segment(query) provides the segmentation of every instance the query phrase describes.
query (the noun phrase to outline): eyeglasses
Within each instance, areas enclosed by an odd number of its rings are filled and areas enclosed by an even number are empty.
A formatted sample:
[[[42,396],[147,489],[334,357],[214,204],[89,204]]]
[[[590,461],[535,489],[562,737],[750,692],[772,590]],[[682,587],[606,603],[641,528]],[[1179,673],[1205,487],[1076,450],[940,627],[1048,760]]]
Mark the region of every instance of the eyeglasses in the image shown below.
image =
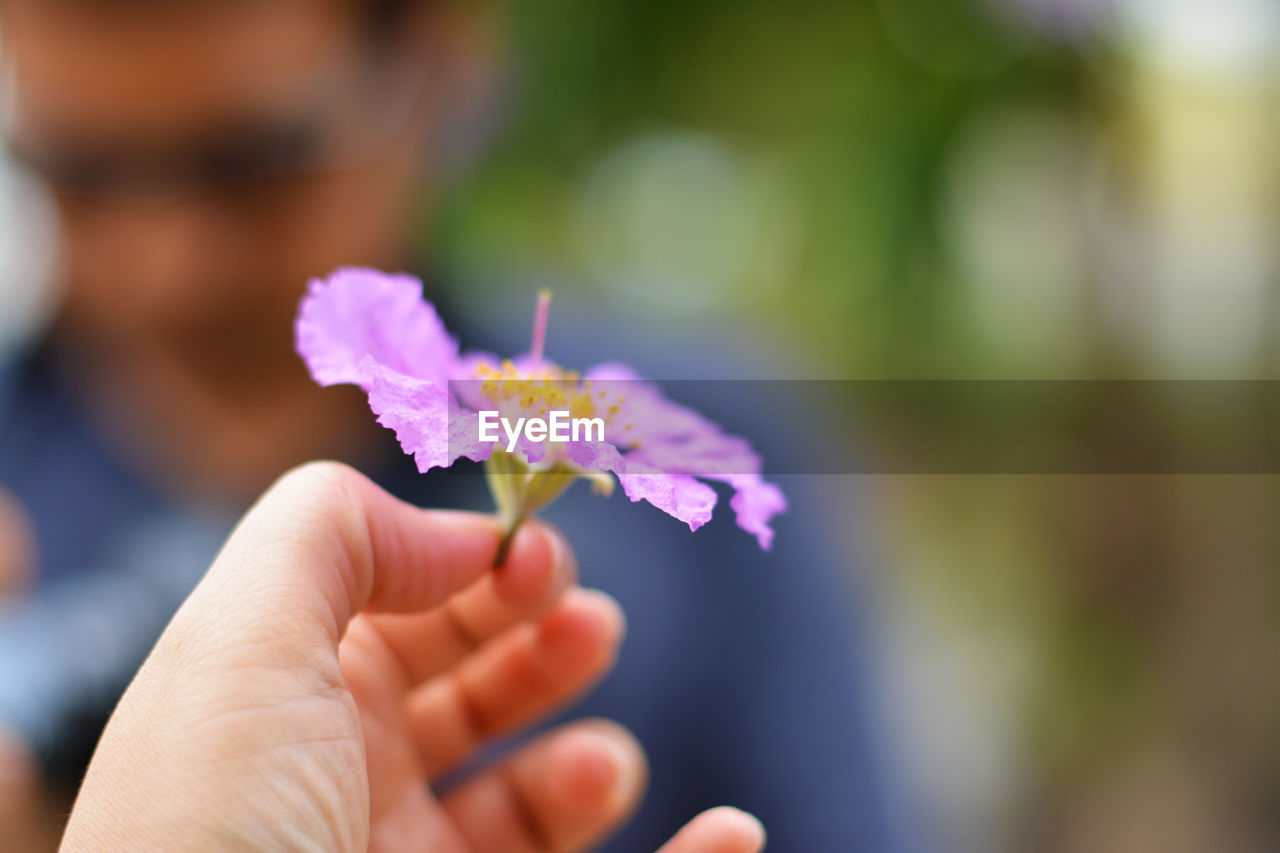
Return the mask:
[[[75,200],[102,203],[159,195],[233,195],[286,179],[353,168],[371,160],[407,127],[422,97],[426,81],[406,65],[371,68],[348,62],[324,67],[311,94],[282,99],[292,103],[232,124],[198,138],[178,141],[130,139],[127,143],[76,138],[39,140],[22,132],[17,116],[17,98],[12,70],[5,74],[5,136],[14,159],[48,184],[57,193]]]
[[[204,140],[163,151],[159,146],[152,152],[75,143],[42,149],[14,140],[8,144],[15,160],[45,181],[56,192],[80,200],[107,200],[139,195],[225,192],[260,184],[274,179],[323,171],[325,144],[324,129],[314,124],[299,122],[274,126],[244,127]]]

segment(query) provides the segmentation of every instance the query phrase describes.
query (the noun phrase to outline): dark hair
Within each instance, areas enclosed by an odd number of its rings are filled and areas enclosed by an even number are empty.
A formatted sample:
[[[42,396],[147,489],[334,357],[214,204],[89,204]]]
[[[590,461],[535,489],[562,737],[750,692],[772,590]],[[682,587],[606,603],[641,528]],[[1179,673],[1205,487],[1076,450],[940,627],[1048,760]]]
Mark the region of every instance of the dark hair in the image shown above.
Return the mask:
[[[400,28],[408,11],[414,4],[424,0],[356,0],[362,8],[361,13],[371,35],[380,40],[392,39]]]

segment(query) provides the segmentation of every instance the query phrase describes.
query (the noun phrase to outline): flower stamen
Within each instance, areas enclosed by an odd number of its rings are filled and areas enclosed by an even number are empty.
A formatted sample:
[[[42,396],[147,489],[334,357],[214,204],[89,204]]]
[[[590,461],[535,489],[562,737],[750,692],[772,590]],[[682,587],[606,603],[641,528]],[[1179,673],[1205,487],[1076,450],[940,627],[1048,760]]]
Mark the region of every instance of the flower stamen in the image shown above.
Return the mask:
[[[550,289],[542,288],[538,294],[532,336],[530,355],[533,366],[539,365],[543,356],[551,293]]]

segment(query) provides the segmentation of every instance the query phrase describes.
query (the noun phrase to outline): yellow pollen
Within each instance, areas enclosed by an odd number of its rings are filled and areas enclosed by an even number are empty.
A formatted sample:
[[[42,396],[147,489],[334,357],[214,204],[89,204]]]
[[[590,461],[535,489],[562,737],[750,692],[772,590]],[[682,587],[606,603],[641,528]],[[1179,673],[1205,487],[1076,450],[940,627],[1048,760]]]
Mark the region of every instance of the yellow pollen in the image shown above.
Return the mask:
[[[480,393],[500,406],[506,400],[523,411],[535,411],[544,416],[551,412],[567,410],[573,418],[592,418],[601,415],[597,401],[607,401],[609,394],[605,389],[592,389],[590,380],[583,380],[579,371],[563,371],[543,363],[523,373],[509,360],[504,360],[498,368],[484,363],[475,366],[474,375],[481,380]],[[605,410],[603,418],[608,425],[619,412],[624,398],[620,395]],[[626,428],[631,429],[634,425],[628,424]]]

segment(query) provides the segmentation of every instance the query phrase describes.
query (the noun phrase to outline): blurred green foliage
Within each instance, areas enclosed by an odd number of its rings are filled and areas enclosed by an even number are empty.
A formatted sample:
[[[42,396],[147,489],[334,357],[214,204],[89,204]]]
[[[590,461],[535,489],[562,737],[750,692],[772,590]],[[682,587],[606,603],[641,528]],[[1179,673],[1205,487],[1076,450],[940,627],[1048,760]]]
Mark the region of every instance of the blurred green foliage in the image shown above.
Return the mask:
[[[1047,103],[1062,111],[1086,108],[1088,67],[1075,50],[1016,31],[964,0],[916,0],[777,3],[766,0],[657,0],[605,3],[565,0],[555,3],[514,2],[511,113],[497,143],[453,192],[441,225],[445,265],[475,279],[503,269],[548,269],[587,279],[568,227],[573,194],[585,171],[611,148],[637,133],[673,127],[706,133],[771,164],[784,177],[801,222],[797,248],[759,289],[765,295],[722,308],[768,319],[784,341],[801,345],[839,374],[870,376],[954,375],[958,368],[983,360],[983,341],[956,307],[956,276],[936,227],[946,159],[957,134],[980,114],[997,105]]]

